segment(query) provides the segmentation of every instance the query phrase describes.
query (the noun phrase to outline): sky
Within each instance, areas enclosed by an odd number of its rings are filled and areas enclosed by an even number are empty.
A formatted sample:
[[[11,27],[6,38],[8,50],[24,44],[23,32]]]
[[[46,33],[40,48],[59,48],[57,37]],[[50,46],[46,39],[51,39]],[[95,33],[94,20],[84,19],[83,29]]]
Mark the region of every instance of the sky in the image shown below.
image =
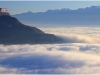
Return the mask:
[[[9,1],[5,0],[7,1],[0,1],[0,7],[3,8],[7,8],[9,12],[11,15],[16,14],[20,14],[21,13],[30,11],[35,12],[44,12],[51,9],[53,10],[58,9],[67,8],[75,10],[75,9],[89,7],[95,5],[96,6],[100,5],[100,1],[73,1],[75,0],[71,1],[55,1],[57,0],[53,1],[40,1],[42,0],[38,1]]]

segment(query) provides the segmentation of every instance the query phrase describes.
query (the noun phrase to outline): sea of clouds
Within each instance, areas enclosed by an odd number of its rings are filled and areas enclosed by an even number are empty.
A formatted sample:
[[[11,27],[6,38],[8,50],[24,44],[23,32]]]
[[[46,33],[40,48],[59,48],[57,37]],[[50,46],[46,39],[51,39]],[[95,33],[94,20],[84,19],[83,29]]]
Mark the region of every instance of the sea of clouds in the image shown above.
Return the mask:
[[[65,39],[68,43],[100,43],[100,28],[96,28],[95,26],[95,28],[91,27],[92,28],[88,27],[73,27],[65,28],[67,27],[63,28],[58,28],[54,27],[56,28],[41,28],[44,32],[54,34]]]
[[[98,28],[90,28],[86,27],[82,28],[76,27],[78,28],[41,28],[44,32],[54,34],[67,40],[70,43],[56,44],[41,44],[31,45],[27,44],[23,45],[0,45],[0,74],[100,74],[100,37],[100,29]]]

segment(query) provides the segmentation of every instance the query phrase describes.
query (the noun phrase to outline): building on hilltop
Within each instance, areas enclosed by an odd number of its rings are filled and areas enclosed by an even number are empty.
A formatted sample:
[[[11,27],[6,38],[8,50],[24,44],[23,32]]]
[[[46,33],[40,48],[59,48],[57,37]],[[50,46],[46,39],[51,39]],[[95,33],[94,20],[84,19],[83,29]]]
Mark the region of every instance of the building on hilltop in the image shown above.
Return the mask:
[[[6,8],[0,8],[0,16],[5,15],[11,16],[10,15],[7,10]]]
[[[6,8],[0,8],[0,12],[5,13],[7,13],[8,12]]]

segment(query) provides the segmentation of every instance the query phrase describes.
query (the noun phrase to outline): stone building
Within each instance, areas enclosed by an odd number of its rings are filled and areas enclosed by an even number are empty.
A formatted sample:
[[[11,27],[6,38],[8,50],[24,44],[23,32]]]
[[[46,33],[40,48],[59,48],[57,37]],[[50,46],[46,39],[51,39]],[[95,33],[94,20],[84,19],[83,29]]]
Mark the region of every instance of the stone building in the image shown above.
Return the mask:
[[[8,12],[6,8],[0,8],[0,12],[5,13],[7,13]]]
[[[6,8],[0,8],[0,16],[5,15],[11,16],[10,15],[7,10]]]

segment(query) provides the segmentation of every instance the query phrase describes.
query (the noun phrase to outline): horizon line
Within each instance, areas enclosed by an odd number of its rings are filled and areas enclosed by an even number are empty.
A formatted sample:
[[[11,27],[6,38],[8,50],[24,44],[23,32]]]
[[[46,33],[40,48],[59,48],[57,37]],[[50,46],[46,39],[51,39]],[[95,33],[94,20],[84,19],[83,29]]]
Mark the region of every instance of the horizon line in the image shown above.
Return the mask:
[[[21,12],[23,13],[32,12],[33,13],[46,12],[49,10],[53,11],[54,10],[64,10],[62,9],[69,10],[67,9],[72,10],[84,9],[94,6],[99,6],[100,7],[100,5],[90,5],[92,6],[81,8],[73,9],[67,8],[55,9],[49,9],[45,11],[41,11],[35,12],[30,11],[30,10],[26,12]],[[15,14],[10,14],[13,15],[17,15]],[[20,14],[22,13],[18,13],[16,14]],[[8,11],[9,11],[9,10],[8,9]],[[99,8],[99,9],[100,9],[100,8]]]

